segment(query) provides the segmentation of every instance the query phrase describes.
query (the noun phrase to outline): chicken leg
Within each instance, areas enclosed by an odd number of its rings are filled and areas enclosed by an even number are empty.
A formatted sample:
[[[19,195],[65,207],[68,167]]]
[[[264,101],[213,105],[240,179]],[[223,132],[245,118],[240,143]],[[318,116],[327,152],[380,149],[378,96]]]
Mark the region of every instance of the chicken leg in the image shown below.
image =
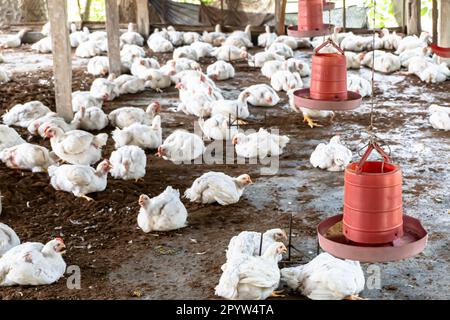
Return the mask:
[[[285,291],[284,290],[281,290],[277,291],[273,291],[270,296],[270,297],[279,298],[285,297],[285,295],[281,294]]]
[[[304,120],[305,123],[306,121],[311,128],[318,127],[322,127],[322,125],[318,124],[311,119],[308,115],[304,114],[303,116]]]
[[[343,299],[346,300],[367,300],[367,299],[360,297],[357,295],[351,295],[347,296]]]
[[[80,197],[85,199],[90,202],[90,201],[94,201],[94,199],[89,197],[85,195],[81,195]]]

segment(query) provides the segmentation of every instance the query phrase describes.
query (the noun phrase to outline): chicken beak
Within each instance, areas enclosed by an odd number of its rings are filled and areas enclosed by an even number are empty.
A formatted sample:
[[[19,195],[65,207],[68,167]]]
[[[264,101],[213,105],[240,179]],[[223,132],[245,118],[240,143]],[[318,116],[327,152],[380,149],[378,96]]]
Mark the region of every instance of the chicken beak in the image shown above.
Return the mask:
[[[139,205],[142,207],[146,206],[145,205],[145,199],[144,195],[141,195],[138,201]]]
[[[250,185],[255,183],[251,180],[251,178],[248,179],[250,180],[248,180]]]

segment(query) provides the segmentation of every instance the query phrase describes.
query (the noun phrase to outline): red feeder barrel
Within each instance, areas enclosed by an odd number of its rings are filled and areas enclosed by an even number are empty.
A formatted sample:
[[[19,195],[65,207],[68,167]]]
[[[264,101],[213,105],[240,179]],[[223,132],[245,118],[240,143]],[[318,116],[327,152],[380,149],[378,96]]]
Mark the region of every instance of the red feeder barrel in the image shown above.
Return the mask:
[[[298,0],[298,30],[300,31],[319,30],[323,28],[323,0]]]
[[[345,169],[343,231],[346,238],[357,243],[368,244],[382,244],[389,243],[403,236],[402,180],[402,174],[400,168],[396,165],[391,163],[389,156],[385,153],[379,145],[372,142],[359,163],[352,163]],[[380,153],[383,157],[385,161],[366,161],[370,154],[374,149]]]
[[[325,41],[322,45],[315,49],[315,52],[312,58],[312,70],[310,90],[310,95],[312,99],[319,100],[323,100],[340,101],[347,100],[348,96],[347,87],[347,73],[346,58],[341,48],[331,41]],[[319,53],[320,50],[328,44],[331,44],[337,49],[339,53]]]

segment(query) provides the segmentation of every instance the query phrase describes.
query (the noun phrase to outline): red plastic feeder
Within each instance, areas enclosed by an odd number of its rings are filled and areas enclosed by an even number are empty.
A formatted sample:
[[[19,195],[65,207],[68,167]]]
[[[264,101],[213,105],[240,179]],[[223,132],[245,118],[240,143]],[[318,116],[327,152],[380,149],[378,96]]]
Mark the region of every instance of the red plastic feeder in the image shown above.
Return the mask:
[[[326,35],[332,27],[328,24],[323,24],[323,20],[324,0],[298,0],[298,26],[292,26],[288,27],[288,35],[301,38],[306,37],[312,37]]]
[[[361,103],[362,98],[358,93],[347,90],[347,73],[346,58],[343,50],[332,41],[328,40],[316,48],[312,60],[311,88],[301,89],[294,92],[294,101],[297,106],[321,110],[349,110],[357,108]],[[320,53],[319,51],[329,44],[335,47],[338,53]]]
[[[403,215],[402,200],[402,178],[400,168],[391,162],[390,158],[377,143],[371,142],[366,152],[359,163],[350,163],[345,172],[344,201],[344,214],[330,218],[320,223],[318,227],[319,243],[323,249],[333,255],[342,258],[368,262],[383,262],[403,259],[417,254],[424,250],[427,239],[427,233],[421,225],[419,220]],[[383,157],[383,161],[367,161],[369,156],[374,149]]]

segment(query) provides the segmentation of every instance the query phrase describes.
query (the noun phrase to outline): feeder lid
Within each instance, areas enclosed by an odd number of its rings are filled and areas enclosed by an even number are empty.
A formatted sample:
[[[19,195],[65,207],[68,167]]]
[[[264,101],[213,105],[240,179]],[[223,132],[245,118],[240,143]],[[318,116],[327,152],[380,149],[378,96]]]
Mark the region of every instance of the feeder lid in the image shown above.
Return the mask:
[[[287,31],[288,35],[294,37],[299,38],[312,37],[323,36],[331,33],[333,33],[329,31],[334,29],[334,25],[327,24],[323,24],[322,27],[323,28],[311,30],[298,30],[298,26],[288,26],[288,30]]]
[[[403,221],[404,235],[391,244],[377,245],[379,246],[359,244],[352,242],[346,239],[342,232],[342,223],[343,215],[339,214],[323,221],[318,225],[317,230],[319,240],[319,244],[322,249],[332,255],[342,259],[348,259],[363,262],[385,262],[402,260],[417,255],[423,251],[427,243],[428,235],[418,219],[405,215],[403,217]]]
[[[361,95],[357,93],[352,91],[348,91],[348,99],[339,101],[329,100],[315,100],[310,97],[310,88],[304,88],[294,91],[294,101],[296,106],[301,107],[318,110],[329,110],[342,111],[355,109],[360,106],[362,99]]]

